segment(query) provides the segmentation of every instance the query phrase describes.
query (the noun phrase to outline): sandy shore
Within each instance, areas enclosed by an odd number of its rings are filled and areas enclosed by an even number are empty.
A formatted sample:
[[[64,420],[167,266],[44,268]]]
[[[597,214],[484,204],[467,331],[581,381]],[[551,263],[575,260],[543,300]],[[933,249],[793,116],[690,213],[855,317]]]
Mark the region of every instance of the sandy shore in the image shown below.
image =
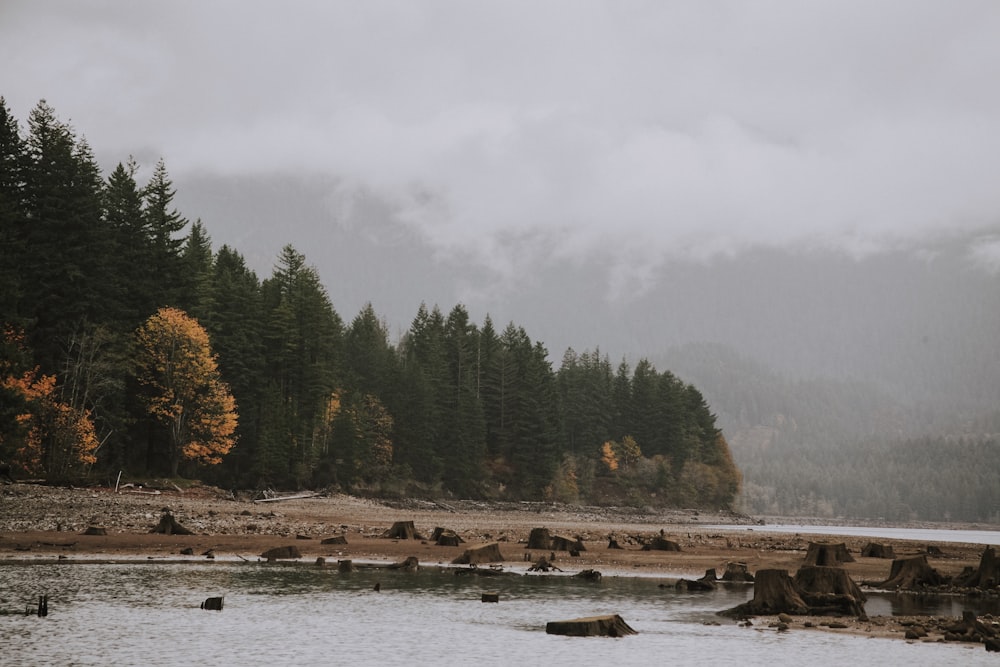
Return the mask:
[[[892,561],[859,556],[869,538],[772,533],[748,517],[735,514],[677,510],[659,512],[620,508],[575,507],[534,503],[481,503],[465,501],[383,503],[344,495],[322,496],[272,502],[257,502],[209,487],[186,489],[69,489],[26,484],[0,486],[0,560],[8,562],[123,560],[204,560],[209,553],[216,559],[255,560],[268,548],[293,545],[302,553],[302,562],[312,564],[316,559],[397,562],[412,556],[425,565],[446,565],[470,547],[496,541],[505,560],[503,568],[521,571],[548,552],[530,552],[524,547],[531,529],[544,527],[554,534],[582,539],[585,549],[576,558],[557,551],[554,564],[568,574],[591,568],[609,576],[653,576],[669,583],[679,578],[697,578],[713,567],[721,575],[729,562],[746,563],[750,572],[768,568],[786,569],[793,574],[802,563],[810,541],[844,542],[856,561],[845,566],[855,582],[887,580]],[[947,577],[978,565],[983,546],[975,544],[879,540],[893,547],[897,556],[925,553],[930,545],[942,552],[927,558],[932,567]],[[914,623],[927,625],[927,618],[873,617],[866,620],[835,619],[848,626],[835,631],[901,638]],[[437,526],[455,531],[465,542],[459,546],[439,546],[426,539],[391,539],[381,536],[396,521],[412,521],[420,535],[427,538]],[[150,533],[166,509],[194,535],[166,535]],[[681,551],[642,551],[641,545],[660,533],[680,545]],[[829,630],[829,618],[794,617],[790,628]],[[347,544],[322,544],[323,539],[343,534]],[[777,619],[757,618],[756,627],[767,627]],[[104,535],[83,535],[89,527],[103,528]],[[608,548],[612,536],[622,548]],[[923,641],[940,639],[932,634]]]

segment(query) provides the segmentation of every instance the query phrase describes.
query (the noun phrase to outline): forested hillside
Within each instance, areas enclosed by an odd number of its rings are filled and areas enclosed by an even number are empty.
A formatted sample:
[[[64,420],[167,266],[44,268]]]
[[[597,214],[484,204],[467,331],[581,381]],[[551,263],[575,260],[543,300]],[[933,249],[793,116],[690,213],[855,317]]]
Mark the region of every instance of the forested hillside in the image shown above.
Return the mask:
[[[17,475],[54,479],[109,478],[124,470],[130,475],[185,475],[231,486],[289,488],[333,486],[357,492],[545,499],[727,507],[738,494],[740,478],[708,403],[695,387],[645,361],[614,365],[598,352],[566,352],[558,369],[551,367],[548,350],[514,322],[498,328],[489,317],[475,324],[464,307],[418,307],[408,330],[394,341],[370,304],[349,320],[342,319],[307,257],[289,244],[277,252],[272,274],[261,280],[233,247],[213,247],[206,224],[189,220],[173,206],[175,190],[163,160],[142,183],[142,167],[129,159],[104,177],[88,144],[43,101],[31,113],[24,133],[0,97],[0,423],[0,459]]]
[[[958,410],[943,411],[917,403],[903,403],[870,385],[829,380],[793,381],[718,345],[688,345],[675,350],[663,360],[685,379],[698,383],[718,413],[719,423],[727,433],[735,461],[744,475],[742,508],[755,515],[863,519],[1000,522],[1000,410],[986,411],[970,416]]]

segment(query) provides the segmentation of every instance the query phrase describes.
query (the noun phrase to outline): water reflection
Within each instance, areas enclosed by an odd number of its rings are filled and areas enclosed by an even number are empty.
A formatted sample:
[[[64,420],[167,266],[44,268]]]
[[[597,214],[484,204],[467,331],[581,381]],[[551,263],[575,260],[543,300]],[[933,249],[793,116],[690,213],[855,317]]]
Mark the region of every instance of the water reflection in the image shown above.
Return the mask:
[[[597,583],[565,577],[519,576],[469,577],[431,568],[414,574],[373,570],[342,574],[331,568],[258,564],[207,563],[106,565],[36,564],[0,566],[0,609],[17,609],[46,592],[50,598],[50,615],[44,619],[16,615],[0,617],[0,643],[15,664],[52,665],[142,664],[173,665],[210,662],[269,666],[302,662],[418,665],[444,661],[474,660],[481,665],[522,664],[570,665],[591,664],[638,664],[660,654],[681,665],[710,661],[713,665],[799,664],[828,659],[832,650],[843,660],[946,663],[961,658],[964,664],[996,664],[982,656],[951,647],[922,646],[915,654],[906,642],[863,639],[829,633],[776,633],[765,628],[743,629],[715,614],[749,599],[751,587],[722,588],[710,594],[680,593],[652,578],[608,577]],[[543,632],[547,621],[617,612],[640,634],[619,640],[552,637]],[[210,596],[225,596],[224,612],[202,611],[199,604]],[[498,592],[499,604],[482,604],[482,592]]]

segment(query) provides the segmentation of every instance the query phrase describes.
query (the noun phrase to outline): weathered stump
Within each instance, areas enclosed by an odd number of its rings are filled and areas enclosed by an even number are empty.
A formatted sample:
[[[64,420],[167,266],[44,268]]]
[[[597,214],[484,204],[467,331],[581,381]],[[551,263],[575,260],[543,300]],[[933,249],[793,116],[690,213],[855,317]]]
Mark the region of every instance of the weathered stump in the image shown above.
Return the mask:
[[[722,580],[726,582],[734,582],[753,583],[754,577],[748,570],[747,563],[738,563],[728,562]]]
[[[557,535],[552,537],[551,544],[551,549],[557,551],[580,552],[586,550],[581,539],[578,537],[570,537]]]
[[[660,551],[673,551],[677,552],[681,551],[681,546],[677,543],[667,539],[661,535],[657,535],[650,542],[643,545],[642,550],[647,551],[657,550]]]
[[[585,569],[575,575],[573,574],[574,578],[579,578],[583,579],[587,581],[600,581],[602,578],[602,572],[592,569]]]
[[[83,535],[92,536],[106,536],[107,532],[106,528],[100,526],[96,526],[92,525],[87,528],[83,533]]]
[[[459,556],[452,561],[452,564],[467,564],[472,565],[486,563],[503,562],[505,559],[501,553],[498,544],[494,542],[472,548],[467,549]]]
[[[483,592],[481,596],[481,602],[486,603],[499,603],[499,592]]]
[[[151,529],[150,533],[170,535],[193,535],[193,532],[177,522],[173,516],[169,511],[165,511],[162,515],[158,524]]]
[[[545,528],[534,528],[530,531],[527,546],[524,548],[531,549],[550,550],[552,547],[552,538],[549,529]]]
[[[618,542],[614,537],[609,536],[609,540],[608,549],[623,549]]]
[[[793,581],[807,605],[811,614],[829,616],[853,616],[862,618],[866,617],[864,606],[866,597],[859,587],[850,577],[845,569],[840,567],[804,566],[798,570]]]
[[[895,559],[892,563],[889,578],[885,581],[875,585],[882,588],[908,590],[929,586],[938,586],[945,582],[944,578],[928,564],[926,555],[922,555]]]
[[[278,547],[270,549],[260,554],[260,557],[270,561],[282,559],[297,559],[303,557],[300,551],[295,545],[288,545],[290,546]]]
[[[458,546],[465,542],[454,530],[438,527],[436,527],[433,532],[430,539],[438,546]]]
[[[808,566],[820,566],[835,567],[842,564],[856,561],[848,552],[845,543],[822,543],[810,542],[808,548],[804,564]]]
[[[683,579],[679,579],[675,584],[675,590],[682,592],[706,592],[716,590],[716,585],[713,581],[709,581],[702,579],[695,580]]]
[[[223,607],[224,599],[223,597],[210,597],[201,603],[200,609],[222,611]]]
[[[420,540],[424,539],[416,530],[413,521],[399,521],[393,523],[391,527],[383,533],[382,537],[394,539],[413,539]]]
[[[404,560],[400,562],[388,565],[385,569],[400,570],[406,572],[416,572],[419,568],[419,561],[417,557],[413,556],[409,556]]]
[[[724,615],[737,617],[785,613],[795,615],[803,615],[808,613],[809,609],[787,570],[779,569],[766,569],[758,571],[755,578],[753,599],[729,610],[720,613]]]
[[[598,636],[619,637],[636,634],[638,633],[632,628],[617,614],[611,615],[580,618],[562,621],[555,621],[546,623],[546,634],[580,637]]]
[[[983,550],[978,568],[972,571],[967,575],[960,578],[956,583],[961,586],[966,587],[976,587],[984,589],[991,589],[1000,587],[1000,561],[997,557],[995,547],[989,546]]]
[[[864,557],[891,559],[896,558],[893,547],[890,545],[875,543],[869,543],[861,550],[861,555]]]
[[[349,573],[354,571],[353,561],[349,559],[343,560],[338,560],[338,572],[345,573]]]

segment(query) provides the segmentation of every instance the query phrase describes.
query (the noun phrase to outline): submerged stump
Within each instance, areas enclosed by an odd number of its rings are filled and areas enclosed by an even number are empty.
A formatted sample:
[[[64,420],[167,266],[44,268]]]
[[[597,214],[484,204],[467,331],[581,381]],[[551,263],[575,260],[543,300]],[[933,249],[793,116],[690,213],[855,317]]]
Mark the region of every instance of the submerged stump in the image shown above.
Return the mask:
[[[637,632],[632,628],[617,614],[601,616],[587,617],[561,621],[554,621],[546,623],[546,633],[565,636],[584,637],[596,636],[619,637],[637,634]]]

